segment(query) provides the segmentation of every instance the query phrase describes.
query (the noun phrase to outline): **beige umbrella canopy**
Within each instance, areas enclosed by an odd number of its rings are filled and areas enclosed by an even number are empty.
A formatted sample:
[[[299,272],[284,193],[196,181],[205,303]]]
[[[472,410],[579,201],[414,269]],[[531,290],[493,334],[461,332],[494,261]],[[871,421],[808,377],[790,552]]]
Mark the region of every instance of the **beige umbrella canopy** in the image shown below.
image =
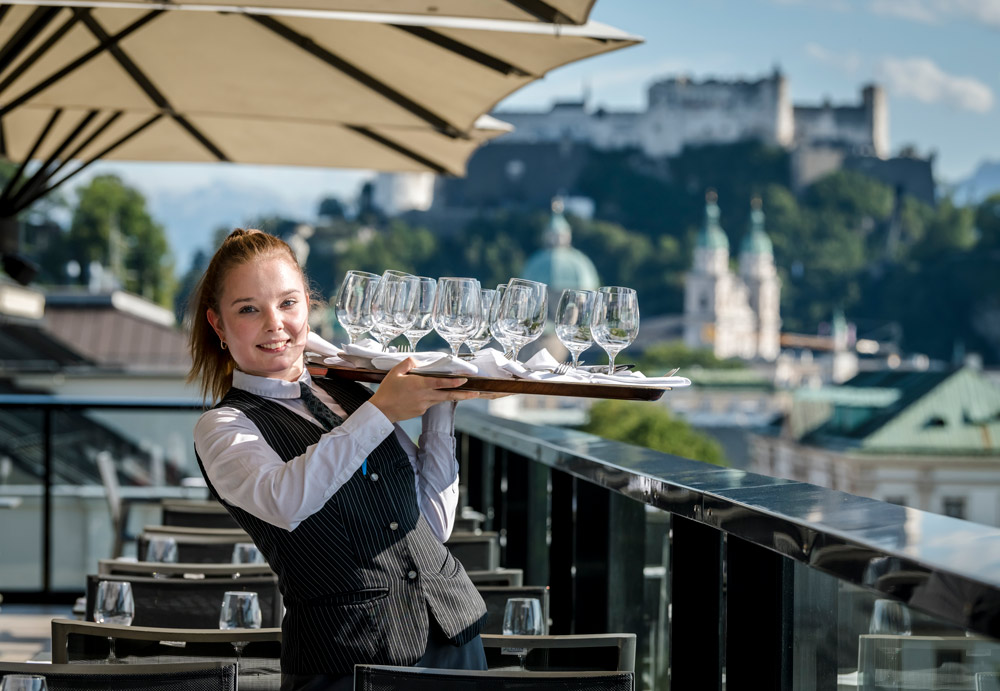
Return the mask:
[[[640,39],[604,25],[562,26],[534,22],[253,7],[111,3],[46,4],[36,2],[0,6],[0,152],[14,162],[39,161],[35,175],[16,190],[10,184],[0,197],[0,216],[10,216],[94,160],[218,161],[462,174],[467,157],[481,142],[504,131],[499,124],[478,119],[501,99],[558,66],[637,43]]]

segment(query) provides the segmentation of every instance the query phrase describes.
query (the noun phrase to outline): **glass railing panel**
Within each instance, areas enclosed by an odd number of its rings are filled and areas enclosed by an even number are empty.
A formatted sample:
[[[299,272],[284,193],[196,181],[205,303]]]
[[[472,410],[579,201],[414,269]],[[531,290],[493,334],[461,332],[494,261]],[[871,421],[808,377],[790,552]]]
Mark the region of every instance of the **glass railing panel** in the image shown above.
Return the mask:
[[[43,588],[43,572],[44,438],[44,413],[39,410],[0,409],[0,582],[5,590],[16,589],[35,590]]]

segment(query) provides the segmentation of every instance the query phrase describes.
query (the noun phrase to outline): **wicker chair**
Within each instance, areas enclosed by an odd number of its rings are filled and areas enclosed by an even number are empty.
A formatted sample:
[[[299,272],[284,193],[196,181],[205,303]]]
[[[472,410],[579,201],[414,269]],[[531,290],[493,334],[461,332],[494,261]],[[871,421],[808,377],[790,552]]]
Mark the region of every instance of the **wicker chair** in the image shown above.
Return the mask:
[[[516,648],[527,649],[526,668],[535,671],[588,671],[635,672],[636,636],[631,633],[605,633],[600,634],[524,636],[485,634],[481,636],[490,670],[516,665],[516,657],[502,653],[504,648]]]
[[[47,689],[53,691],[236,691],[236,676],[235,665],[231,662],[206,662],[179,664],[110,665],[104,664],[49,664],[0,662],[0,676],[11,674],[25,674],[45,677]]]
[[[563,691],[634,691],[634,674],[630,672],[528,672],[517,670],[477,671],[371,665],[355,665],[355,691],[498,691],[510,689],[529,691],[549,689]]]

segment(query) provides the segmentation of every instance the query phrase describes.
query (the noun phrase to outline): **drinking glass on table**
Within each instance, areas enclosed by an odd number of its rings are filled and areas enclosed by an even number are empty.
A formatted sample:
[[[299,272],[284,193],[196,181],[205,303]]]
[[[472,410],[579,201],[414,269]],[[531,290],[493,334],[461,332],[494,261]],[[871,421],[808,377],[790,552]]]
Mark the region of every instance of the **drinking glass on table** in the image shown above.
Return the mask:
[[[542,635],[544,628],[543,615],[540,601],[536,598],[509,598],[506,603],[502,629],[503,635]],[[501,653],[518,655],[521,669],[525,669],[526,656],[528,652],[528,648],[502,648]]]
[[[129,626],[133,620],[135,608],[131,585],[128,581],[99,581],[97,587],[94,611],[94,622],[101,624],[109,624]],[[115,654],[115,640],[113,636],[109,636],[109,654],[106,663],[115,663],[119,662]]]
[[[419,288],[419,282],[417,277],[407,273],[388,269],[382,274],[372,298],[371,309],[373,324],[370,331],[385,351],[389,343],[413,325],[416,318],[416,304]]]
[[[10,674],[3,676],[0,680],[0,691],[47,691],[47,686],[45,677],[40,675],[14,674]]]
[[[609,359],[608,374],[614,374],[615,356],[633,342],[639,331],[639,314],[636,290],[624,287],[601,287],[597,294],[591,328],[594,341],[607,352]]]
[[[451,347],[453,356],[457,357],[462,344],[479,329],[483,318],[481,298],[481,287],[478,280],[472,278],[444,277],[439,280],[435,300],[433,322],[435,330]]]
[[[572,356],[572,365],[574,369],[579,367],[579,355],[592,345],[591,322],[596,293],[589,290],[565,289],[562,293],[555,313],[555,329],[556,335]]]
[[[347,272],[339,289],[334,302],[337,317],[340,324],[348,332],[350,344],[353,344],[364,333],[372,327],[371,300],[379,280],[379,275],[371,273],[351,270]]]
[[[483,289],[480,291],[482,319],[479,328],[470,336],[466,339],[465,344],[473,355],[488,344],[492,338],[490,322],[490,311],[496,291],[493,289]]]
[[[147,541],[145,557],[146,562],[174,563],[178,562],[178,546],[175,538],[166,536],[150,536]]]
[[[512,353],[511,357],[515,362],[521,348],[539,337],[544,329],[547,311],[547,286],[543,283],[517,278],[509,280],[499,308],[497,327],[510,340]]]
[[[257,629],[261,627],[262,617],[257,593],[244,591],[226,591],[224,596],[220,612],[219,628],[224,630],[235,629]],[[249,641],[232,641],[236,654],[236,673],[238,679],[241,653]]]
[[[261,564],[265,563],[265,559],[260,551],[254,543],[235,543],[231,560],[233,564]]]
[[[416,352],[417,343],[426,335],[434,329],[432,321],[437,282],[434,278],[418,276],[419,285],[415,311],[416,315],[415,320],[412,325],[403,332],[409,344],[411,352]]]

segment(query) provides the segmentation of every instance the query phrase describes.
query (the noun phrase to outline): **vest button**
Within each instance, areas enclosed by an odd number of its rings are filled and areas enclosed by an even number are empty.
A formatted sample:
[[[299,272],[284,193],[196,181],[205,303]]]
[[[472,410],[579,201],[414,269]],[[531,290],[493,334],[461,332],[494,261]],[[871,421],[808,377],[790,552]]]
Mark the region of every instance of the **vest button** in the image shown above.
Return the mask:
[[[398,522],[392,521],[389,525],[390,530],[395,531],[397,530],[399,526]]]
[[[411,580],[412,580],[416,579],[417,575],[418,574],[414,571],[412,570],[407,573],[407,578]]]
[[[373,472],[370,475],[371,481],[376,482],[379,480],[379,476],[377,473]]]

